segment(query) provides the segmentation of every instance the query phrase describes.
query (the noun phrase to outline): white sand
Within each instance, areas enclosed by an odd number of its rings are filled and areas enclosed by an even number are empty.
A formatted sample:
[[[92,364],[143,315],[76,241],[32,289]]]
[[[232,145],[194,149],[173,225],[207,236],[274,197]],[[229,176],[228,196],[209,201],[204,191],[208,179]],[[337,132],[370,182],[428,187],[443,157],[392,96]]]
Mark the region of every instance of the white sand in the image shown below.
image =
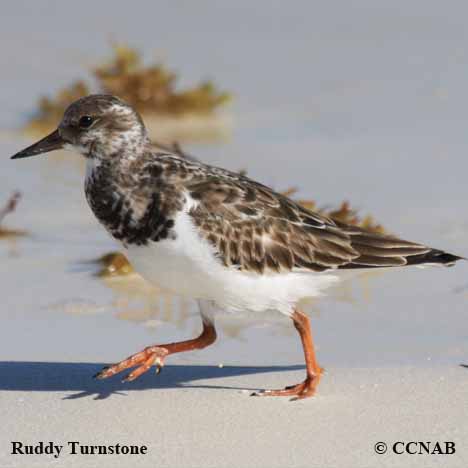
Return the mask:
[[[0,464],[1,468],[46,466],[86,467],[245,467],[312,467],[431,466],[464,467],[468,462],[468,369],[444,367],[421,369],[411,367],[372,369],[333,368],[328,370],[317,398],[295,402],[284,399],[249,397],[246,388],[281,386],[302,378],[302,371],[263,372],[260,367],[250,374],[249,368],[170,366],[158,377],[150,375],[133,385],[124,384],[125,391],[97,398],[99,391],[116,390],[118,383],[91,381],[88,375],[100,366],[88,364],[20,364],[0,364],[3,390],[10,386],[13,391],[2,391],[0,407],[2,420]],[[143,444],[148,446],[147,455],[121,455],[81,456],[68,454],[66,446],[57,461],[49,455],[18,456],[6,455],[12,439],[32,443],[52,441],[63,446],[71,440],[86,444]],[[375,455],[373,446],[381,440],[390,446],[397,441],[455,441],[456,453],[452,455]],[[197,374],[205,377],[197,381]]]

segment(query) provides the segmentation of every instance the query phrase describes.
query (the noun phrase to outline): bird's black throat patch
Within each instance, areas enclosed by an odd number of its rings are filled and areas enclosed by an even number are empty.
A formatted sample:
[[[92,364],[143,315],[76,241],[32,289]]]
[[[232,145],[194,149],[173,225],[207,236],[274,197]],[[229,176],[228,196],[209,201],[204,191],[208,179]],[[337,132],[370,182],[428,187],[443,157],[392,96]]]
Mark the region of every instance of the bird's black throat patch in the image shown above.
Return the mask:
[[[147,245],[149,241],[157,242],[169,238],[175,238],[173,211],[166,208],[161,190],[158,190],[157,184],[131,186],[126,179],[123,184],[119,185],[119,180],[108,166],[104,165],[93,171],[86,181],[85,190],[87,200],[94,214],[114,238],[120,241],[125,245]]]

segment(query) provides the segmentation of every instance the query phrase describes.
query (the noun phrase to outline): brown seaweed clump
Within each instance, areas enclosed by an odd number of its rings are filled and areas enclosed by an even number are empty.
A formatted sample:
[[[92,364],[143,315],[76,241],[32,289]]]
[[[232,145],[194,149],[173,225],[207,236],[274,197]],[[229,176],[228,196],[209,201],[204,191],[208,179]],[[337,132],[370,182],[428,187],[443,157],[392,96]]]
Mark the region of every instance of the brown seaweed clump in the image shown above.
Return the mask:
[[[144,67],[141,57],[136,50],[123,46],[117,46],[115,50],[115,58],[110,62],[95,69],[94,74],[98,81],[100,88],[104,93],[116,95],[125,100],[142,113],[155,113],[180,116],[186,114],[197,114],[210,115],[220,106],[229,101],[230,97],[228,93],[218,91],[213,83],[209,81],[204,82],[193,88],[182,91],[176,91],[177,74],[169,71],[161,64]]]
[[[161,64],[145,66],[139,52],[126,46],[114,46],[114,57],[108,62],[92,70],[93,79],[97,84],[97,89],[92,89],[83,81],[76,81],[66,88],[59,91],[55,98],[42,97],[39,102],[39,108],[36,114],[27,125],[27,130],[38,131],[43,131],[52,127],[60,120],[66,107],[77,99],[93,92],[112,94],[119,96],[143,114],[152,114],[169,117],[178,117],[186,115],[211,116],[217,109],[230,100],[230,94],[218,91],[215,85],[210,81],[203,82],[192,88],[180,91],[176,89],[177,74],[169,71]]]
[[[348,224],[357,226],[368,231],[383,234],[387,233],[383,226],[379,222],[378,224],[370,214],[362,218],[358,215],[357,210],[350,207],[350,203],[347,201],[343,201],[339,208],[330,211],[325,214],[329,217],[335,220]]]
[[[104,255],[97,259],[97,263],[101,265],[101,269],[96,275],[100,277],[104,277],[123,276],[128,275],[134,272],[133,268],[127,259],[122,253],[118,252],[111,252]]]
[[[357,209],[351,208],[349,201],[343,201],[339,207],[333,209],[319,208],[314,200],[296,199],[294,200],[308,210],[315,211],[328,217],[340,222],[356,226],[371,232],[383,234],[387,232],[381,224],[376,222],[372,216],[368,215],[364,217],[359,217]],[[293,198],[292,196],[298,191],[295,187],[282,192],[283,195]]]
[[[5,217],[16,209],[18,203],[21,197],[21,193],[15,190],[1,209],[0,207],[0,239],[5,238],[10,238],[22,236],[26,235],[26,231],[9,229],[2,226],[2,223]]]

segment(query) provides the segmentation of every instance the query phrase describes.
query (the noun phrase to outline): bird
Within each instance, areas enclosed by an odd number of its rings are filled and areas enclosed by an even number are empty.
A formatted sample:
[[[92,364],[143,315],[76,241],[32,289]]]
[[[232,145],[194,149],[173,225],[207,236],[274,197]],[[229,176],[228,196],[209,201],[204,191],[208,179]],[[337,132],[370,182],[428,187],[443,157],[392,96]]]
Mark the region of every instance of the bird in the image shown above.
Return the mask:
[[[147,280],[177,295],[191,297],[199,302],[202,328],[200,335],[193,339],[150,346],[120,362],[106,367],[95,376],[103,380],[126,370],[130,371],[123,381],[133,381],[154,366],[160,372],[168,355],[207,347],[216,341],[215,315],[218,311],[283,314],[290,318],[301,339],[306,369],[305,379],[298,384],[278,389],[262,389],[252,394],[258,396],[288,396],[295,400],[315,396],[323,370],[316,358],[309,316],[297,305],[302,299],[324,295],[328,289],[339,282],[344,270],[386,268],[434,264],[451,266],[462,257],[387,234],[380,234],[335,220],[307,209],[287,197],[245,175],[209,165],[174,152],[158,150],[151,142],[142,118],[134,108],[116,96],[95,93],[78,99],[67,108],[56,130],[37,142],[15,154],[12,159],[24,158],[65,148],[81,154],[86,160],[85,195],[92,212],[113,238],[119,241],[135,270]]]

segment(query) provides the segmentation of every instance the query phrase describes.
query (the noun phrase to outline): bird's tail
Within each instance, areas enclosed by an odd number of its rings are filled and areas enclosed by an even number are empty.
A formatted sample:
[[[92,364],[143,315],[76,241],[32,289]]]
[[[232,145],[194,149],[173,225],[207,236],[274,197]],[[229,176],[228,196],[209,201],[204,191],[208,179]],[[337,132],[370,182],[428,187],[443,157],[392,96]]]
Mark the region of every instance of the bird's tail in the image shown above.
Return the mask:
[[[434,264],[438,264],[448,266],[453,266],[457,261],[462,260],[466,260],[466,258],[455,255],[436,249],[432,249],[427,252],[422,254],[410,256],[406,257],[407,265],[415,265]]]
[[[339,267],[344,269],[353,268],[394,267],[398,267],[410,265],[426,265],[435,264],[449,266],[453,265],[457,260],[466,260],[465,258],[437,249],[432,248],[425,245],[400,239],[392,235],[374,233],[354,226],[343,225],[339,226],[350,236],[351,245],[358,255],[348,263]]]

